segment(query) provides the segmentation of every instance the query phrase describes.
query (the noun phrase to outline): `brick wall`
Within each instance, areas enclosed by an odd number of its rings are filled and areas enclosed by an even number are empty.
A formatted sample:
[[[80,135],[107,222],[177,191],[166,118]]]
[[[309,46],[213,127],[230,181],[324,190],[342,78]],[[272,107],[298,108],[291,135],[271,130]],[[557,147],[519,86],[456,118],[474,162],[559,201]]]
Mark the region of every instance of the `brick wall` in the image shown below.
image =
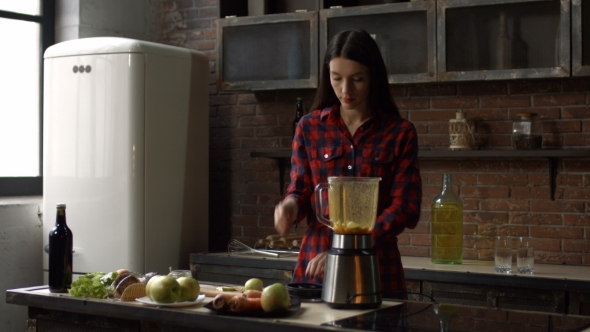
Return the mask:
[[[203,51],[211,59],[210,88],[210,238],[212,251],[226,250],[227,240],[235,238],[251,245],[258,239],[274,233],[273,222],[274,205],[280,200],[278,167],[275,160],[249,157],[249,152],[254,150],[290,147],[291,124],[296,97],[302,97],[309,107],[314,90],[229,93],[216,91],[215,82],[217,0],[152,0],[152,11],[156,41]],[[559,160],[555,202],[549,199],[549,165],[545,159],[497,159],[421,160],[424,196],[421,220],[416,229],[408,230],[399,236],[400,249],[404,255],[429,256],[429,204],[440,190],[442,172],[452,173],[455,190],[464,202],[464,258],[488,260],[493,258],[493,236],[499,234],[535,236],[538,262],[590,265],[590,158]],[[556,147],[582,148],[590,146],[590,79],[555,79],[406,85],[390,87],[403,116],[412,121],[418,129],[421,149],[448,147],[448,121],[461,108],[476,125],[477,137],[482,149],[509,148],[512,123],[518,113],[525,111],[538,113],[543,121],[545,144]]]

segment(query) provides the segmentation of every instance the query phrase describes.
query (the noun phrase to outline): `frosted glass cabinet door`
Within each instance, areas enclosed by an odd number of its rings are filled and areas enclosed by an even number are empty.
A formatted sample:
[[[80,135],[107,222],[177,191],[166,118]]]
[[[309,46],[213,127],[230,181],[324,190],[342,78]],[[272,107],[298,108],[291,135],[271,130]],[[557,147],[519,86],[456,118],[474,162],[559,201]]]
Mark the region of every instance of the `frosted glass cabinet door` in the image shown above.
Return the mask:
[[[586,0],[572,0],[572,76],[590,76],[590,2]]]
[[[305,12],[251,17],[240,17],[221,19],[217,22],[218,48],[218,60],[217,65],[219,90],[254,90],[316,88],[318,83],[317,12]]]
[[[435,0],[430,0],[422,1],[376,5],[372,6],[325,9],[320,11],[320,61],[322,61],[328,44],[332,37],[343,30],[358,29],[364,29],[374,38],[380,49],[387,68],[389,83],[408,83],[436,81],[436,67],[435,63],[436,45],[436,37]]]
[[[516,79],[521,78],[545,78],[570,76],[571,67],[570,54],[570,0],[437,0],[437,49],[439,81]]]
[[[74,273],[103,272],[113,271],[122,266],[133,271],[144,271],[144,186],[145,176],[144,157],[145,117],[144,113],[145,55],[120,53],[56,57],[45,60],[44,137],[44,212],[47,218],[44,224],[44,245],[53,223],[56,203],[67,203],[67,222],[74,235]],[[47,255],[44,255],[44,265],[47,269]]]

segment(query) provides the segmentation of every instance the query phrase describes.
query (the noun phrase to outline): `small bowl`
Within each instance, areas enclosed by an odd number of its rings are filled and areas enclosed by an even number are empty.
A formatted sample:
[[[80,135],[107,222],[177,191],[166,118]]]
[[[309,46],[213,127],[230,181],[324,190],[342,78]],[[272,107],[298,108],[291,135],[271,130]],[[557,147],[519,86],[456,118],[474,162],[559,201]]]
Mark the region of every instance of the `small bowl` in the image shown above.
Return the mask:
[[[303,300],[321,300],[322,288],[322,284],[300,283],[289,283],[286,287],[290,296],[297,297]]]

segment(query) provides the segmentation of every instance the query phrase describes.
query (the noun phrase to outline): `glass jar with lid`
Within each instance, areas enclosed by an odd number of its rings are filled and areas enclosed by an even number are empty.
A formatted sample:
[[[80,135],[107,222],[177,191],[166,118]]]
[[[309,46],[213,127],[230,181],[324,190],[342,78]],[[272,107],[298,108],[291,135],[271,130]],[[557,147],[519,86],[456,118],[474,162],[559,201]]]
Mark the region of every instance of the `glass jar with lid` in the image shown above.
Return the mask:
[[[518,150],[529,150],[542,148],[542,139],[543,129],[542,124],[536,113],[520,113],[516,115],[520,118],[513,123],[512,142],[513,147]]]

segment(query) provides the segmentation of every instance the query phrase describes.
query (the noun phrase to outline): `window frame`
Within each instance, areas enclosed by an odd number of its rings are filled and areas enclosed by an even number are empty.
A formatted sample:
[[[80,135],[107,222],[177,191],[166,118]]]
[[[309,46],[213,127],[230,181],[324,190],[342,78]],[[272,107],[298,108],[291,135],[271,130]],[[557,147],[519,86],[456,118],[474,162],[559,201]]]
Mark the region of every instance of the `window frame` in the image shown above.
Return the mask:
[[[41,15],[30,15],[0,10],[0,18],[4,18],[39,23],[40,25],[40,43],[39,66],[40,70],[39,85],[39,171],[40,175],[35,177],[0,177],[0,196],[35,196],[43,194],[43,95],[43,75],[44,71],[43,62],[43,55],[46,49],[55,43],[55,0],[41,0]]]

